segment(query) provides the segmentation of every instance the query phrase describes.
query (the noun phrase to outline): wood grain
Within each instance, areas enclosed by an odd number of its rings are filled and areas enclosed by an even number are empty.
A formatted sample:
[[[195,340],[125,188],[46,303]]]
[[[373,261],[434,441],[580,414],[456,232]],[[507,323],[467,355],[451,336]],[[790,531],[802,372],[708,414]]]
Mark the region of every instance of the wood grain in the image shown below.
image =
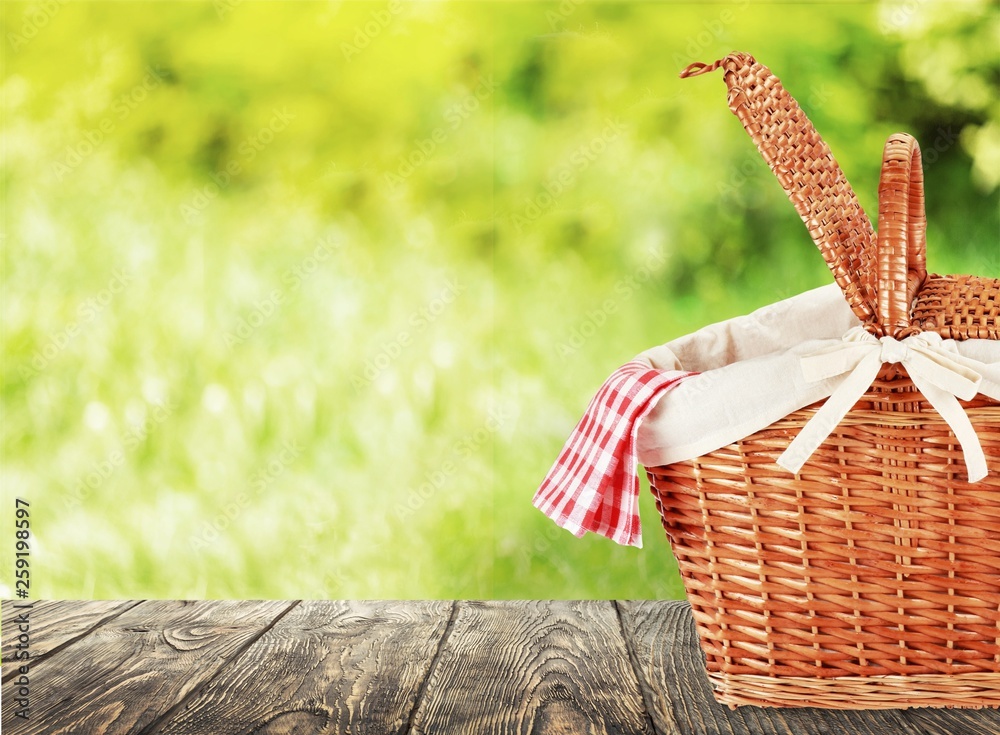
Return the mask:
[[[544,602],[460,602],[455,620],[429,678],[413,722],[412,735],[569,735],[654,734],[643,704],[642,695],[629,662],[616,611],[610,602]]]
[[[1000,711],[935,709],[850,711],[742,707],[732,711],[712,699],[688,604],[681,602],[163,602],[86,602],[37,604],[32,613],[32,648],[49,653],[30,668],[32,720],[14,718],[13,683],[4,684],[3,730],[10,735],[90,735],[334,735],[740,735],[1000,735]],[[4,607],[4,620],[9,627],[14,612]]]
[[[137,605],[139,601],[37,601],[29,608],[17,608],[14,601],[2,601],[3,653],[3,682],[7,681],[16,675],[21,662],[12,660],[13,648],[20,633],[18,617],[23,613],[28,615],[30,665],[37,665],[54,650],[71,643],[77,638],[85,635],[94,628]]]
[[[405,734],[421,688],[446,627],[453,604],[449,602],[396,602],[303,602],[252,645],[245,654],[204,686],[148,733],[160,735],[247,735],[311,735],[348,733],[378,735]]]
[[[31,720],[14,717],[14,708],[7,705],[3,713],[3,730],[10,735],[69,735],[79,733],[100,733],[104,735],[136,734],[200,683],[212,677],[226,662],[250,643],[291,606],[286,602],[215,601],[211,602],[148,601],[131,608],[31,669]]]
[[[1000,713],[990,710],[895,710],[839,711],[810,708],[790,709],[743,707],[733,710],[716,702],[712,695],[689,606],[684,602],[644,602],[618,602],[626,637],[633,650],[640,679],[656,728],[665,733],[712,735],[909,735],[976,735],[997,733],[995,722]]]
[[[902,715],[920,732],[930,735],[1000,735],[1000,710],[992,709],[985,709],[975,712],[967,710],[947,710],[922,708],[904,711]]]

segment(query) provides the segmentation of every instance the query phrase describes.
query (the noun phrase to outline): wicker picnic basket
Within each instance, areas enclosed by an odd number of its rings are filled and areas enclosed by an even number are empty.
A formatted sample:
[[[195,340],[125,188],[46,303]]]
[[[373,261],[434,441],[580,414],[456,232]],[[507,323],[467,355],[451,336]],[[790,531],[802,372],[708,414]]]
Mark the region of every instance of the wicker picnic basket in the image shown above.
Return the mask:
[[[778,457],[824,402],[809,406],[740,441],[690,461],[646,469],[686,588],[717,700],[728,705],[845,708],[1000,707],[1000,404],[980,393],[961,403],[981,443],[988,467],[986,479],[968,483],[960,441],[900,365],[885,364],[869,389],[795,475],[777,465]],[[1000,339],[1000,279],[926,274],[923,180],[919,147],[910,135],[893,134],[885,147],[880,186],[877,236],[829,149],[777,78],[749,55],[735,53],[710,65],[692,64],[682,77],[724,69],[729,103],[796,207],[852,309],[871,335],[898,338],[931,331],[946,339]]]

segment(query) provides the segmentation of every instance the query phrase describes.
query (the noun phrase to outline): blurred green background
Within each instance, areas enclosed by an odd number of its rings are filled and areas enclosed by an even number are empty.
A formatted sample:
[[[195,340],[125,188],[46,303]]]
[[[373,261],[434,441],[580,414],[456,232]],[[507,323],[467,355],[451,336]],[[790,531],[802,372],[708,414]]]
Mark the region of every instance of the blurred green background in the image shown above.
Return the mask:
[[[32,503],[32,597],[456,597],[460,598],[677,597],[682,590],[647,488],[642,489],[646,549],[623,549],[602,538],[575,539],[531,508],[531,496],[594,392],[610,372],[645,348],[831,280],[796,214],[727,106],[721,74],[679,81],[683,66],[745,49],[770,66],[813,118],[872,216],[883,142],[898,129],[916,134],[925,152],[930,267],[939,272],[999,273],[997,188],[1000,181],[1000,26],[995,3],[912,0],[897,4],[678,4],[615,2],[296,2],[76,3],[3,3],[2,478],[3,528],[11,528],[15,496]],[[13,589],[13,547],[0,551],[3,597]]]

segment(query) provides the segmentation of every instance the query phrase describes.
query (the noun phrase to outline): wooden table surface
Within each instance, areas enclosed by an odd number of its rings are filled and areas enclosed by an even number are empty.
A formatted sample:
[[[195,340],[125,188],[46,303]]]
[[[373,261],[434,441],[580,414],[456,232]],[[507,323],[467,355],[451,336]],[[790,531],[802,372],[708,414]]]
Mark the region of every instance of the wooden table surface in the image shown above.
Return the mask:
[[[216,735],[436,734],[669,735],[707,734],[858,735],[973,735],[1000,732],[1000,710],[889,710],[862,712],[744,708],[730,710],[713,701],[686,602],[562,601],[517,602],[385,601],[62,601],[34,603],[26,625],[12,602],[3,602],[3,731],[9,735],[197,734]],[[16,716],[20,675],[13,657],[23,626],[28,628],[30,719]]]

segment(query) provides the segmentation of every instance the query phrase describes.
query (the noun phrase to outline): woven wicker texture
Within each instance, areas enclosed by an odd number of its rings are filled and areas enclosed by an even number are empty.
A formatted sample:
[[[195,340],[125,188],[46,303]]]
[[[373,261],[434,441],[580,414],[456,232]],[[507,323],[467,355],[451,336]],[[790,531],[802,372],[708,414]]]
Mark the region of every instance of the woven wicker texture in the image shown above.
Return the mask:
[[[982,395],[963,404],[985,452],[989,474],[976,484],[967,482],[963,451],[951,429],[898,366],[885,366],[874,384],[795,476],[775,462],[821,404],[805,408],[738,442],[693,460],[647,470],[654,495],[684,581],[718,700],[733,705],[857,708],[1000,706],[1000,403]],[[917,143],[906,134],[892,135],[884,151],[877,240],[839,168],[804,115],[773,75],[746,54],[734,54],[711,65],[692,65],[685,76],[724,67],[731,106],[788,192],[855,312],[873,333],[900,337],[930,329],[947,338],[999,338],[1000,279],[926,275],[922,171]]]
[[[755,675],[734,675],[725,677],[709,674],[710,679],[715,686],[727,692],[722,700],[731,705],[745,705],[799,707],[806,706],[830,709],[905,709],[915,707],[952,707],[979,708],[983,706],[1000,707],[1000,692],[996,687],[995,674],[967,674],[960,677],[940,675],[888,676],[874,680],[862,677],[846,677],[832,681],[803,678],[786,677],[776,686],[773,678]]]
[[[999,340],[1000,336],[1000,279],[979,278],[971,276],[945,276],[931,275],[926,280],[912,308],[912,322],[926,331],[937,331],[942,337],[955,339],[974,338]]]
[[[696,459],[647,471],[691,601],[710,672],[817,678],[926,674],[993,673],[994,698],[1000,694],[1000,462],[999,406],[988,399],[964,404],[987,453],[991,474],[976,484],[964,482],[963,452],[946,424],[906,381],[876,384],[794,478],[774,462],[816,408],[810,406],[732,445]]]
[[[797,103],[768,68],[746,53],[734,53],[710,65],[692,64],[680,76],[687,77],[710,72],[722,66],[728,90],[728,107],[737,116],[791,200],[856,315],[864,323],[875,315],[876,303],[874,288],[876,276],[875,250],[876,238],[872,225],[828,146]]]
[[[901,133],[890,136],[885,146],[879,186],[879,208],[877,246],[878,278],[877,285],[877,318],[870,321],[870,330],[878,336],[885,334],[899,338],[921,331],[918,327],[911,329],[910,306],[927,277],[925,258],[926,242],[926,221],[924,203],[922,159],[917,141],[910,135]]]
[[[924,298],[923,290],[932,285],[927,279],[923,180],[919,147],[912,137],[903,133],[891,136],[885,147],[879,191],[879,232],[878,237],[830,149],[797,103],[772,72],[747,53],[734,53],[711,64],[693,63],[680,74],[689,78],[723,68],[730,110],[738,117],[802,219],[855,314],[873,333],[906,336],[916,331],[937,331],[942,337],[954,339],[997,338],[1000,328],[995,299],[985,303],[968,299],[962,287],[964,276],[933,276],[934,293]],[[984,290],[995,293],[1000,287],[1000,278],[979,278]],[[955,294],[946,293],[951,285],[959,289]],[[912,306],[917,297],[919,312]]]

